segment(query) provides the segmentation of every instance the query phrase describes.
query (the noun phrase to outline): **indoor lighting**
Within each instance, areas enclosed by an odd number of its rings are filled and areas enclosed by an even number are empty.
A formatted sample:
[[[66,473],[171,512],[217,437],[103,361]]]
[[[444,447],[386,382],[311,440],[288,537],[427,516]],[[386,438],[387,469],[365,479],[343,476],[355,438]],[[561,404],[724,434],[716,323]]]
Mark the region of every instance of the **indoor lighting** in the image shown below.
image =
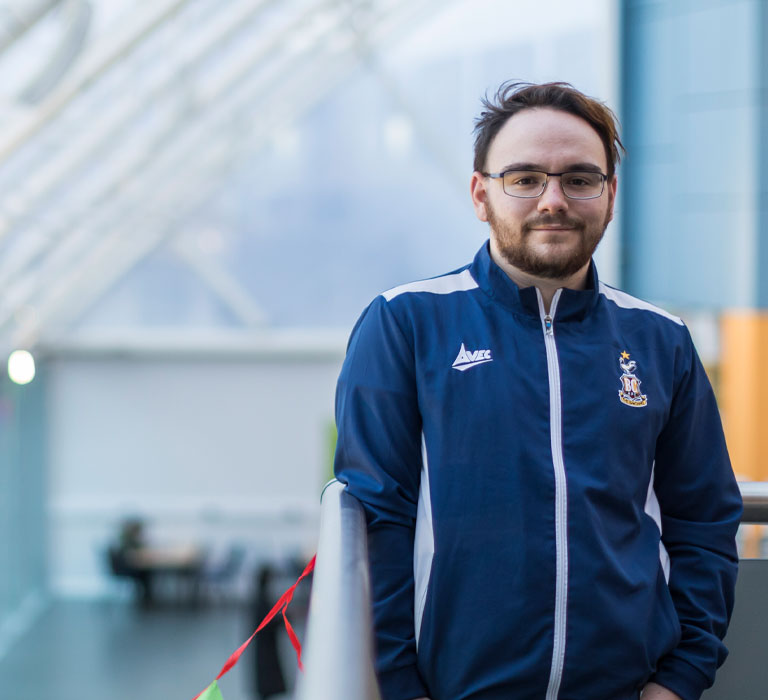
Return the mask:
[[[27,384],[33,380],[35,375],[35,364],[34,359],[31,353],[25,350],[17,350],[12,352],[8,359],[8,374],[10,378],[14,383],[22,385]]]

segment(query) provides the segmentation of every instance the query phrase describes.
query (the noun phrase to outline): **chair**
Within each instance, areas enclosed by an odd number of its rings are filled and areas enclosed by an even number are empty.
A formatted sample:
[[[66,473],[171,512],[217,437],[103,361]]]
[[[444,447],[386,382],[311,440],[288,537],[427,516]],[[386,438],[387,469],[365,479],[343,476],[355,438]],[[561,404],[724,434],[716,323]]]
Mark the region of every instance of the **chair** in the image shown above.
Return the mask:
[[[225,556],[216,561],[215,559],[209,561],[203,569],[201,579],[201,588],[210,599],[222,599],[233,596],[233,585],[238,574],[239,574],[246,557],[246,547],[241,544],[233,544],[228,550]]]
[[[116,578],[128,579],[133,585],[134,594],[137,595],[145,603],[151,602],[151,590],[149,577],[146,572],[142,572],[129,564],[125,556],[124,550],[118,546],[112,545],[107,549],[107,557],[109,572]]]

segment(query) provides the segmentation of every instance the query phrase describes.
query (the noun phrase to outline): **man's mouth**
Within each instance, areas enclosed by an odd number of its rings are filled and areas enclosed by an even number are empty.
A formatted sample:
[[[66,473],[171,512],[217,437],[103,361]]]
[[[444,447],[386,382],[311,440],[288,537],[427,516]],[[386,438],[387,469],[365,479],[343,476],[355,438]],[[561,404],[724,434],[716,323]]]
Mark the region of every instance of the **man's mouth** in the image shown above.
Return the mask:
[[[566,225],[540,225],[536,226],[531,226],[527,227],[527,231],[537,231],[554,233],[561,232],[566,233],[579,232],[583,229],[579,226],[574,225],[570,226]]]
[[[530,229],[557,230],[580,229],[584,225],[583,221],[573,218],[554,218],[550,219],[545,216],[540,218],[531,218],[524,224]]]

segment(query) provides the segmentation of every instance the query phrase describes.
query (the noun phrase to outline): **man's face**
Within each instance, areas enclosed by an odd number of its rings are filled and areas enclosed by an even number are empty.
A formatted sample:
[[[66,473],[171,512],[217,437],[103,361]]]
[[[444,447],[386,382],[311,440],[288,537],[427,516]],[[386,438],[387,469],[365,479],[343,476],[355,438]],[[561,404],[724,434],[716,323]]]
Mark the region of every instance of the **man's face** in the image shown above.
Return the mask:
[[[508,263],[525,273],[543,278],[562,279],[574,274],[587,265],[612,217],[617,178],[607,181],[601,197],[587,200],[575,200],[564,197],[559,177],[550,178],[543,194],[538,198],[516,198],[504,193],[501,179],[486,178],[475,171],[471,185],[473,201],[478,218],[489,223],[496,248]],[[537,108],[520,111],[505,123],[491,144],[486,161],[486,172],[501,172],[512,169],[558,172],[599,168],[601,172],[607,173],[606,153],[599,135],[586,121],[569,113],[549,108]]]

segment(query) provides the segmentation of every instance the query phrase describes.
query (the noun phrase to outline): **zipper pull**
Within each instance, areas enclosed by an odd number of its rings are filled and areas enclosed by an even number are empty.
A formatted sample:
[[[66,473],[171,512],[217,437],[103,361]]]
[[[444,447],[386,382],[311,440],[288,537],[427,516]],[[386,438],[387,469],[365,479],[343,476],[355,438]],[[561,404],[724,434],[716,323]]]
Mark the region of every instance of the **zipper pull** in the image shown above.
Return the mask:
[[[553,320],[550,315],[546,315],[544,320],[546,332],[547,335],[553,335]]]

